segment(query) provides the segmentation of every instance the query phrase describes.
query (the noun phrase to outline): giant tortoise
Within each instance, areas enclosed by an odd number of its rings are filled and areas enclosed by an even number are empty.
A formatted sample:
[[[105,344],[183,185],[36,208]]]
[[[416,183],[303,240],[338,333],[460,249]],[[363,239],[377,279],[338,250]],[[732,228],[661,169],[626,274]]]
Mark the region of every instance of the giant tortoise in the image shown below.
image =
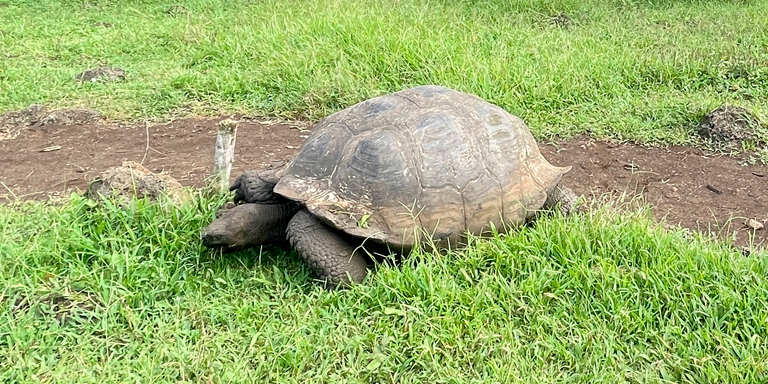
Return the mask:
[[[232,186],[236,206],[224,212],[202,232],[203,243],[210,247],[246,247],[287,240],[329,288],[361,281],[367,274],[367,255],[362,244],[383,245],[401,254],[408,253],[417,243],[441,248],[458,246],[467,233],[481,235],[494,228],[500,231],[530,219],[538,210],[557,206],[568,212],[576,201],[573,192],[559,185],[562,175],[571,168],[553,166],[542,156],[530,131],[521,119],[478,97],[440,86],[429,85],[412,88],[366,100],[320,120],[296,156],[283,169],[267,171],[249,171],[238,177]]]

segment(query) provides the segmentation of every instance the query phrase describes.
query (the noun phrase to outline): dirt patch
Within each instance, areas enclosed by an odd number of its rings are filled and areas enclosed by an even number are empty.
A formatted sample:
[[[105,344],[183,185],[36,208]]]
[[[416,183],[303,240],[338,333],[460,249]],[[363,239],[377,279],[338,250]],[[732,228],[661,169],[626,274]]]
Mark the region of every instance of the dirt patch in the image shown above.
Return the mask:
[[[692,229],[713,234],[722,239],[736,238],[736,243],[741,246],[768,244],[768,230],[755,230],[747,225],[750,219],[763,223],[768,222],[768,166],[743,166],[744,159],[708,153],[698,148],[687,146],[652,147],[596,141],[582,137],[571,140],[541,145],[543,155],[558,165],[572,164],[573,169],[564,176],[564,182],[572,187],[577,193],[592,196],[625,192],[642,195],[645,201],[653,206],[656,217]]]
[[[26,128],[16,139],[0,141],[0,179],[6,186],[0,186],[0,198],[16,197],[39,199],[60,196],[74,190],[85,191],[89,182],[108,168],[119,166],[125,161],[134,161],[154,172],[165,172],[186,186],[202,186],[212,170],[218,118],[179,120],[163,124],[121,124],[109,122],[100,122],[92,124],[54,125]],[[290,160],[306,136],[307,122],[286,123],[264,120],[243,119],[238,131],[233,177],[247,169],[265,167]]]
[[[596,141],[582,137],[566,141],[540,145],[544,155],[555,165],[573,165],[573,170],[565,176],[565,182],[577,192],[588,196],[618,192],[641,193],[647,202],[654,206],[657,217],[693,229],[712,233],[725,239],[735,236],[738,245],[768,244],[768,229],[754,230],[745,224],[750,218],[766,225],[768,218],[768,166],[741,166],[745,159],[710,154],[694,147],[678,146],[662,148]],[[187,186],[202,186],[212,170],[217,124],[222,118],[176,120],[165,124],[123,124],[101,121],[85,124],[65,125],[53,124],[23,129],[15,139],[0,141],[0,198],[42,199],[62,195],[74,190],[85,191],[89,181],[108,168],[120,165],[124,161],[136,161],[154,172],[165,172]],[[284,122],[237,117],[241,122],[238,131],[233,178],[248,169],[270,167],[290,160],[306,137],[309,124],[305,122]]]

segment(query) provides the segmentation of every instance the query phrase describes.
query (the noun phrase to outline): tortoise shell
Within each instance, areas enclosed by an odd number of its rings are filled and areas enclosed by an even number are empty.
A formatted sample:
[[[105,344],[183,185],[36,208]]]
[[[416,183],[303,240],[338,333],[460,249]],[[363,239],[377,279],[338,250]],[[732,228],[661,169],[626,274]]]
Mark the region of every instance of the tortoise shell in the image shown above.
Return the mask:
[[[478,97],[440,86],[428,85],[405,90],[370,99],[333,114],[319,121],[295,158],[288,164],[274,190],[278,194],[304,204],[310,212],[329,225],[349,234],[409,249],[418,241],[432,240],[439,243],[456,244],[467,232],[479,235],[493,227],[502,232],[507,225],[521,223],[542,207],[548,194],[571,167],[554,167],[542,156],[530,131],[521,119]]]

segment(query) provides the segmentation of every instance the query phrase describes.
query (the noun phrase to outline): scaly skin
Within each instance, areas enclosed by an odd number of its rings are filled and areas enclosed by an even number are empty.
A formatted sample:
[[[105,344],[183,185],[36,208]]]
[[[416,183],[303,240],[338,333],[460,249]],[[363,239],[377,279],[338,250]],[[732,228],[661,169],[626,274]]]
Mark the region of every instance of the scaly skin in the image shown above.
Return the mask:
[[[237,204],[242,202],[247,203],[274,204],[283,204],[289,201],[281,196],[274,193],[273,190],[277,180],[274,175],[276,171],[263,171],[249,170],[244,173],[235,179],[234,183],[230,187],[230,191],[235,191],[233,202]]]
[[[542,208],[544,210],[552,210],[557,209],[566,216],[576,212],[578,208],[576,204],[578,200],[578,196],[569,188],[559,183],[548,195],[546,200]]]
[[[367,274],[367,262],[361,251],[341,237],[337,231],[330,228],[304,209],[295,214],[288,225],[287,232],[287,237],[291,245],[311,267],[320,280],[324,281],[327,288],[332,289],[344,287],[353,282],[361,282]]]

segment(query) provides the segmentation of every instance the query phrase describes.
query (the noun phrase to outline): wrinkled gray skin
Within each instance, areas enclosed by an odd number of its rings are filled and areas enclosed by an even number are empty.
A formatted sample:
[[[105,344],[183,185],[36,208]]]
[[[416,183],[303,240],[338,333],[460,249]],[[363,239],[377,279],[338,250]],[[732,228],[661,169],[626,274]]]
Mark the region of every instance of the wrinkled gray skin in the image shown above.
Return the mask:
[[[235,191],[234,202],[241,204],[226,211],[203,231],[203,241],[207,246],[244,247],[271,243],[285,238],[330,289],[363,280],[367,273],[367,252],[374,246],[385,246],[404,255],[417,244],[440,248],[459,245],[468,233],[483,235],[493,226],[499,230],[532,219],[538,211],[558,206],[567,214],[576,200],[574,193],[558,184],[570,167],[555,167],[543,158],[529,129],[521,119],[478,97],[438,86],[422,86],[367,100],[331,115],[317,123],[296,157],[280,171],[249,171],[237,178],[231,189]]]
[[[202,238],[205,246],[212,247],[246,248],[266,244],[279,243],[285,241],[286,229],[290,220],[302,207],[298,204],[291,202],[286,204],[241,204],[221,212],[220,216],[205,228]]]

